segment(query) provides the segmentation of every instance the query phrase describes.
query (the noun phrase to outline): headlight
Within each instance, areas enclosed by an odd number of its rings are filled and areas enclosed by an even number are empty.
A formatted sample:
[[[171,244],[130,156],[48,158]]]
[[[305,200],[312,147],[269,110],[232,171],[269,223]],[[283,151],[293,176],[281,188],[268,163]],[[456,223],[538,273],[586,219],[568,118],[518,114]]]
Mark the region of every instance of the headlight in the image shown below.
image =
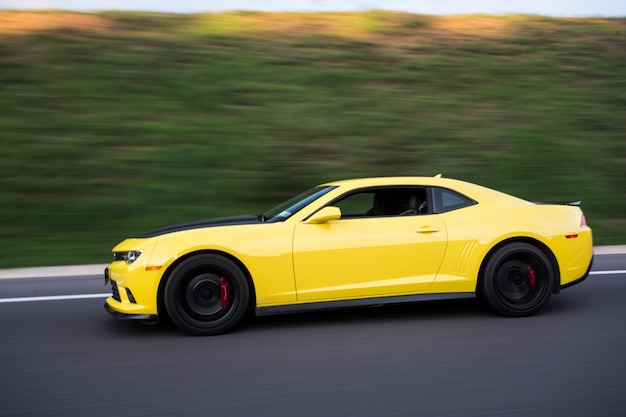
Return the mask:
[[[113,252],[115,262],[116,261],[124,261],[129,264],[131,264],[144,252],[141,250],[136,250],[134,251]]]

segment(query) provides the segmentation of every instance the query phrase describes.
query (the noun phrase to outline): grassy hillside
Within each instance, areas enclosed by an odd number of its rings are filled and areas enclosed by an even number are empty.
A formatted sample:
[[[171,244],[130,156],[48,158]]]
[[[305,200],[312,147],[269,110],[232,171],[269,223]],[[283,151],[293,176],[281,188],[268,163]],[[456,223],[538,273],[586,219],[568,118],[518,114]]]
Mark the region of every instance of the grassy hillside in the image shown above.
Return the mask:
[[[626,19],[557,19],[534,16],[462,16],[438,17],[374,11],[365,13],[278,14],[241,12],[237,13],[177,15],[108,12],[97,14],[0,12],[0,267],[109,262],[111,247],[126,236],[169,223],[230,214],[257,213],[308,187],[331,179],[379,175],[433,175],[438,173],[483,184],[531,200],[581,200],[598,244],[626,243]]]

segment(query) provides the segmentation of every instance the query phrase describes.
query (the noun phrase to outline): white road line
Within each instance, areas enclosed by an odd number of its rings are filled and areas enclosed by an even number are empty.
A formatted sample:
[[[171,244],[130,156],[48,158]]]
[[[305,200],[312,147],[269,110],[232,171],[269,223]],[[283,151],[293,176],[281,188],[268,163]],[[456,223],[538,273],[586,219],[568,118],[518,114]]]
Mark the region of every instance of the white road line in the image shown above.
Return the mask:
[[[45,301],[68,300],[79,299],[102,298],[107,297],[111,295],[110,293],[103,293],[101,294],[87,294],[69,295],[49,296],[31,297],[9,298],[0,298],[0,303],[13,303],[22,302]]]
[[[588,274],[593,275],[605,275],[622,274],[626,274],[626,270],[608,270],[604,271],[592,271]]]

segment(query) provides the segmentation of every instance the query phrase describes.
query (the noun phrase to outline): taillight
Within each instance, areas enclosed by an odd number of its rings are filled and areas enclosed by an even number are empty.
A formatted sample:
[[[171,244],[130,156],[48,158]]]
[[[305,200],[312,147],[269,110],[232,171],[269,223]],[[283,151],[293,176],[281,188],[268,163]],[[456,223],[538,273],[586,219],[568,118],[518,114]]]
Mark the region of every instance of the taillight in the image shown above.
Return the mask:
[[[580,227],[586,227],[587,225],[586,219],[584,214],[582,214],[581,219]]]

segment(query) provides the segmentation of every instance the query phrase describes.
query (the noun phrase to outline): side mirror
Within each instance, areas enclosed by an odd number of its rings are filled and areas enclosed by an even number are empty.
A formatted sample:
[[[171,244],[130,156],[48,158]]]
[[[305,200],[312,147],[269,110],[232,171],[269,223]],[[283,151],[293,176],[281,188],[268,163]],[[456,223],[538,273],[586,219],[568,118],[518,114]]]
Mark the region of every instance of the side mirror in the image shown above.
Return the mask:
[[[333,220],[337,220],[341,218],[341,211],[338,207],[332,206],[328,206],[323,208],[317,212],[307,219],[304,223],[307,224],[319,224],[328,222]]]

